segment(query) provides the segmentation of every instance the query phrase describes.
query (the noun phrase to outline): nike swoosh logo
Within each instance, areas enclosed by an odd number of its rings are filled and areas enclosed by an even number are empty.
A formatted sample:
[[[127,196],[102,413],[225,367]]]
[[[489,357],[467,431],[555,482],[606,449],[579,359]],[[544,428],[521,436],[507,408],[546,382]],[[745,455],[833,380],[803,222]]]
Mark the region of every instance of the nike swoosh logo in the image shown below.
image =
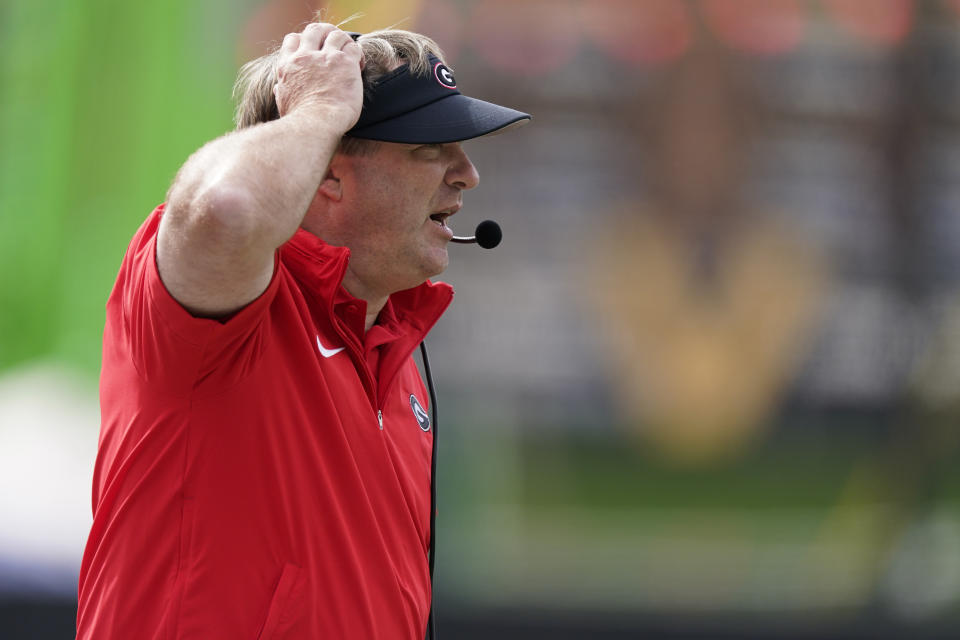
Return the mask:
[[[325,358],[329,358],[344,350],[345,347],[343,347],[332,349],[325,348],[320,341],[319,336],[317,336],[316,339],[317,345],[321,355],[325,357]]]

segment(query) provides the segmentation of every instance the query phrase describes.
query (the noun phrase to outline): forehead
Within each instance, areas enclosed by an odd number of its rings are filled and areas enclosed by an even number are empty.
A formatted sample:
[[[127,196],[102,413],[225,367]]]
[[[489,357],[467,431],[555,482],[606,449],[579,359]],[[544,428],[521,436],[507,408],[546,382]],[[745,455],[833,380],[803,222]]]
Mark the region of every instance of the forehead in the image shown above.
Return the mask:
[[[381,141],[379,144],[378,152],[387,155],[395,155],[407,153],[424,145],[404,143],[386,142]]]

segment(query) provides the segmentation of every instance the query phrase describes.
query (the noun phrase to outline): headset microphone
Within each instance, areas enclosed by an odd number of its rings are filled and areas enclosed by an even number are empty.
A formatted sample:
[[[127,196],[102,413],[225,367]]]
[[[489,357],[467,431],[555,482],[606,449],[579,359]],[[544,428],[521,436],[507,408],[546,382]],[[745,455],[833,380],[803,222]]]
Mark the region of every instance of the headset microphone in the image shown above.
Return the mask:
[[[466,237],[452,237],[451,242],[467,244],[474,243],[485,249],[491,249],[499,245],[502,239],[502,231],[499,225],[495,222],[491,220],[485,220],[476,227],[474,236]]]

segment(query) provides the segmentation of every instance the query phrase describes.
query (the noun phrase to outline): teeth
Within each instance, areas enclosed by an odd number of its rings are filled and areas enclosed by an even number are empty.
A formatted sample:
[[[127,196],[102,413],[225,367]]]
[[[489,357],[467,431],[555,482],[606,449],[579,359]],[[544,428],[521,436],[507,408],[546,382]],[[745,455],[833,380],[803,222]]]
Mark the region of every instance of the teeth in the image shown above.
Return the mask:
[[[440,226],[446,228],[446,220],[452,215],[454,210],[449,209],[436,212],[430,215],[430,219],[437,223]]]

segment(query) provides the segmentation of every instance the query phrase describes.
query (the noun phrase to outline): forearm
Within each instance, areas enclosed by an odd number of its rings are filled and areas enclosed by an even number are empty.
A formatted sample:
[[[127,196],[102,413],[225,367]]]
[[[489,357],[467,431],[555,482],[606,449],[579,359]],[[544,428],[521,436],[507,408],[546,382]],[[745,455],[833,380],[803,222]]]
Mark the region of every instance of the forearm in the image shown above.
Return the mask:
[[[282,45],[274,94],[281,118],[245,128],[208,143],[187,160],[168,193],[166,209],[158,232],[156,257],[160,275],[169,292],[186,308],[197,315],[222,316],[244,306],[265,290],[273,271],[273,252],[296,231],[317,192],[341,138],[356,121],[362,106],[361,53],[350,36],[330,25],[312,23],[300,34],[288,34]]]
[[[193,154],[180,171],[168,194],[167,212],[177,225],[218,230],[217,236],[227,237],[234,246],[244,246],[250,249],[271,252],[297,230],[343,134],[335,122],[320,109],[301,109],[276,120],[233,132],[209,143]]]

